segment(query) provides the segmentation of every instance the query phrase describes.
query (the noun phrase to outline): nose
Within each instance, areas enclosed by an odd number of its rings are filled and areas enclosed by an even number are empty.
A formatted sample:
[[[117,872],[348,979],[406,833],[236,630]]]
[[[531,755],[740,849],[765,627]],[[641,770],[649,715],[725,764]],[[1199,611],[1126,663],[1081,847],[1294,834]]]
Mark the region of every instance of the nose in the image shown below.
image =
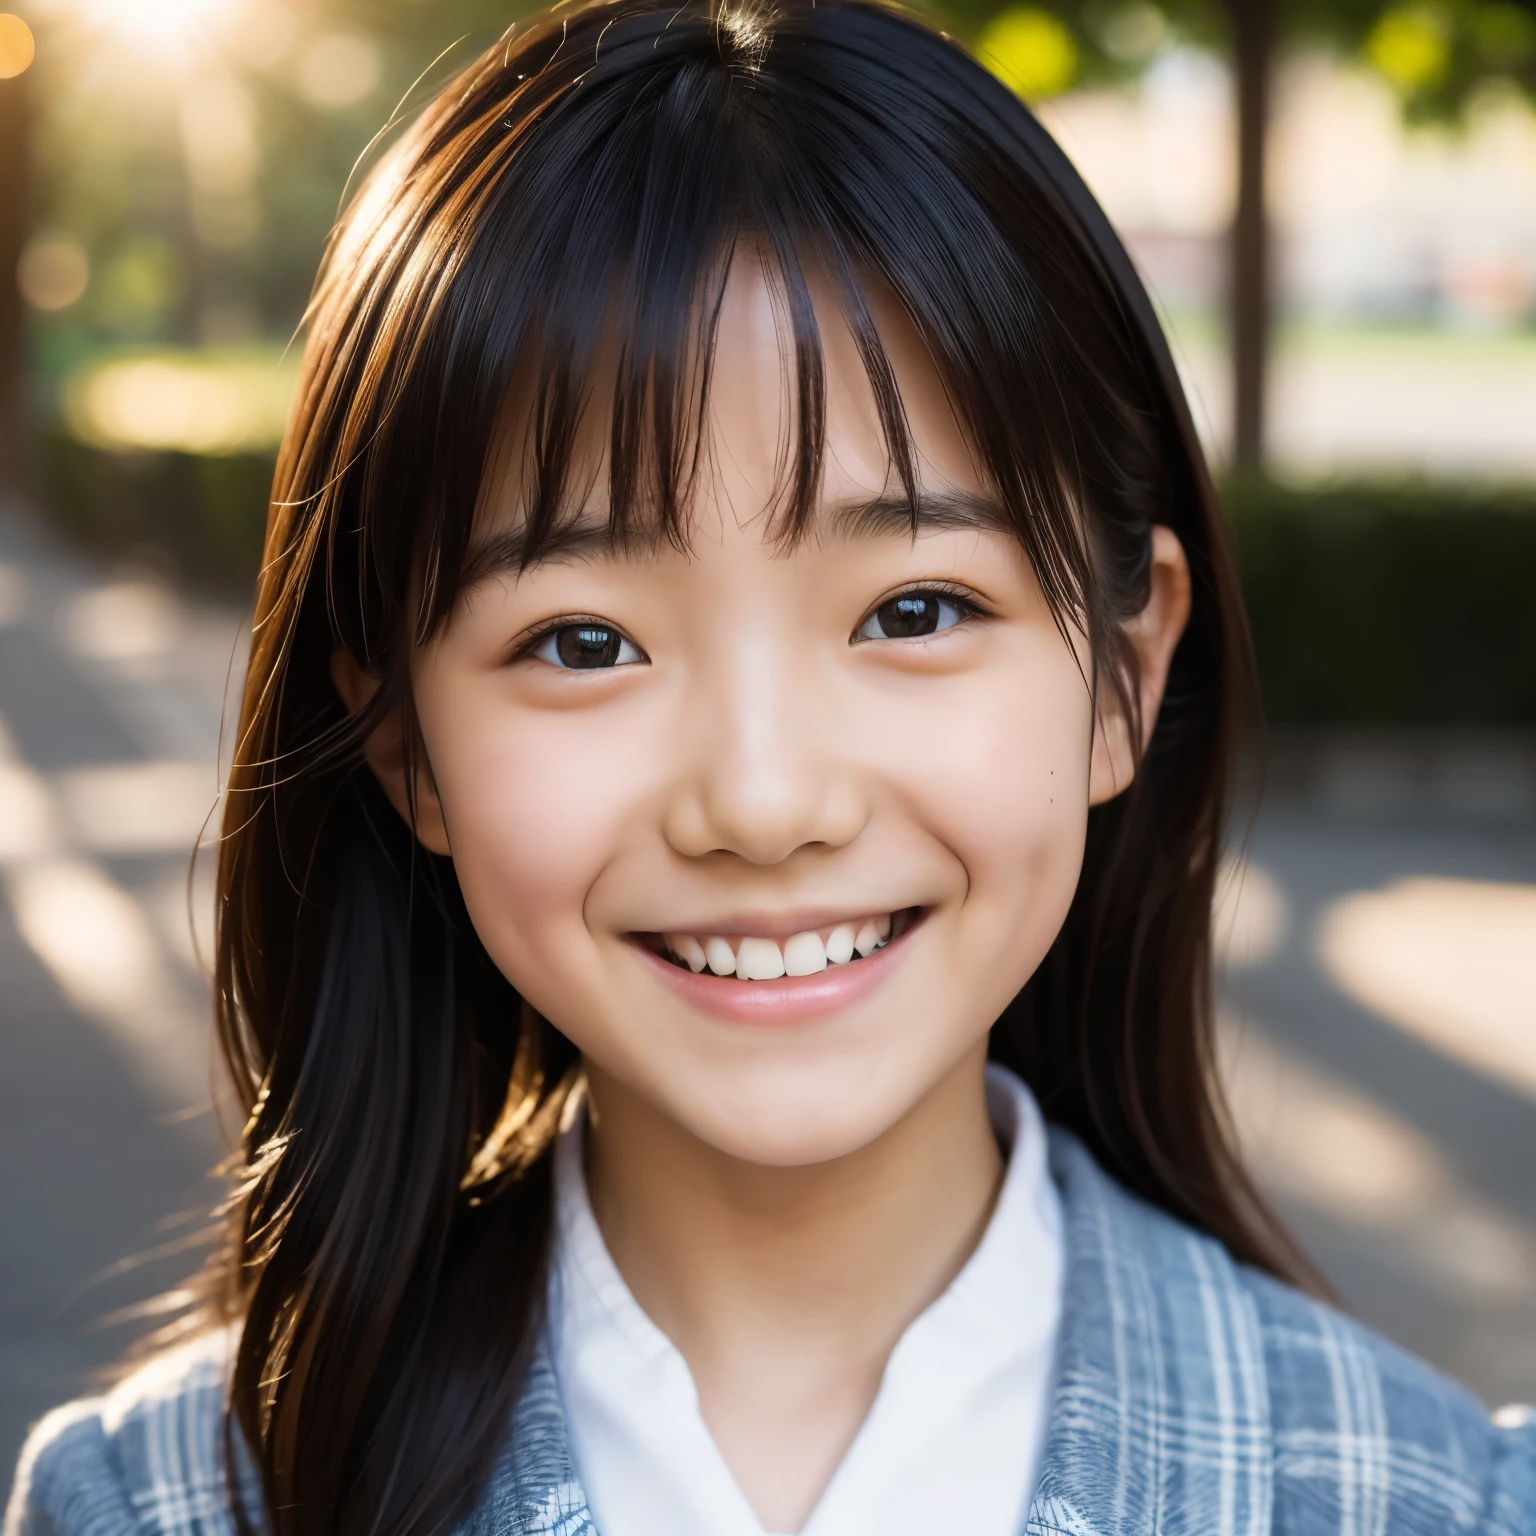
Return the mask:
[[[760,643],[734,649],[702,687],[691,688],[684,736],[693,746],[667,808],[663,826],[668,843],[678,852],[692,858],[725,851],[759,867],[778,864],[806,846],[842,847],[856,838],[869,820],[859,772],[837,723],[835,702],[817,680],[817,669]]]

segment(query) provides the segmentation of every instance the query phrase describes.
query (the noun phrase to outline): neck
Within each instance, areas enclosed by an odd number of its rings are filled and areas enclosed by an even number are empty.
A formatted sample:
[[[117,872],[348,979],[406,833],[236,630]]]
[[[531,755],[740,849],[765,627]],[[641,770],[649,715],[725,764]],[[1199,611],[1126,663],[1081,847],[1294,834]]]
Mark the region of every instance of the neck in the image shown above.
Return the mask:
[[[640,1306],[675,1344],[690,1367],[706,1423],[739,1484],[768,1530],[793,1531],[802,1524],[870,1408],[891,1350],[911,1322],[947,1288],[981,1238],[999,1187],[1002,1161],[985,1112],[984,1049],[970,1055],[903,1118],[872,1143],[835,1161],[800,1167],[768,1167],[723,1155],[590,1066],[591,1109],[588,1174],[594,1213],[612,1257]]]

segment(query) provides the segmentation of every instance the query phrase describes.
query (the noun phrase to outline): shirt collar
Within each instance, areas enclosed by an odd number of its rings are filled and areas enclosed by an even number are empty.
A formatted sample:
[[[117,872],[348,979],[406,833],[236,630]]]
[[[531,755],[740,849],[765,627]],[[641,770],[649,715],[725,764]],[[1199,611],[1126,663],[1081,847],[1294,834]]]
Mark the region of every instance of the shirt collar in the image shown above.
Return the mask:
[[[1050,1129],[1050,1167],[1063,1204],[1066,1272],[1057,1384],[1043,1470],[1026,1525],[1030,1536],[1066,1531],[1078,1536],[1150,1536],[1153,1532],[1213,1528],[1237,1536],[1268,1536],[1273,1508],[1273,1448],[1261,1330],[1255,1301],[1219,1244],[1183,1226],[1119,1188],[1070,1133]],[[571,1464],[558,1389],[546,1344],[539,1337],[510,1435],[465,1536],[595,1536],[595,1528]]]
[[[979,1244],[950,1285],[924,1314],[925,1321],[940,1321],[946,1331],[987,1331],[990,1354],[1049,1338],[1058,1325],[1063,1217],[1059,1200],[1048,1170],[1048,1133],[1033,1095],[1015,1073],[994,1065],[987,1068],[986,1099],[989,1119],[1008,1159],[994,1209]],[[649,1359],[674,1347],[637,1304],[609,1254],[592,1211],[583,1169],[584,1108],[559,1135],[553,1154],[557,1240],[552,1264],[553,1306],[580,1314],[598,1309],[639,1356]],[[1042,1284],[1025,1297],[1020,1294],[1017,1277],[1039,1266],[1043,1258],[1050,1261]]]

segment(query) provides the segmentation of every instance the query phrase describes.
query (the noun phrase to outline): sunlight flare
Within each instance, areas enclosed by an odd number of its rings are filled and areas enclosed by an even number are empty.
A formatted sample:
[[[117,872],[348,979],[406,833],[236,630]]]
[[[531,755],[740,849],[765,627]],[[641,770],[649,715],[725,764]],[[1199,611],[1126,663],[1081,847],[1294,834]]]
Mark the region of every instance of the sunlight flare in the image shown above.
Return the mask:
[[[227,32],[247,0],[155,0],[151,5],[139,0],[70,0],[69,8],[87,25],[97,28],[114,43],[131,50],[136,57],[175,67],[183,66],[210,51]]]

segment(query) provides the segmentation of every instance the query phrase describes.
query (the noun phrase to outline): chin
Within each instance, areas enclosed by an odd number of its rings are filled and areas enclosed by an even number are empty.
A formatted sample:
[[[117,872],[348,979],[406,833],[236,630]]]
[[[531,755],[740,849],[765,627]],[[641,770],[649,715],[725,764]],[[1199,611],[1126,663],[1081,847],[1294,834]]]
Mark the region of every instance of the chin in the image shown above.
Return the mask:
[[[766,1167],[800,1167],[832,1162],[859,1152],[892,1129],[912,1107],[912,1095],[901,1094],[888,1085],[881,1091],[872,1088],[873,1071],[814,1075],[814,1081],[795,1073],[773,1073],[776,1080],[765,1084],[760,1078],[735,1090],[716,1082],[705,1096],[686,1106],[674,1102],[666,1111],[702,1141],[729,1157]]]

